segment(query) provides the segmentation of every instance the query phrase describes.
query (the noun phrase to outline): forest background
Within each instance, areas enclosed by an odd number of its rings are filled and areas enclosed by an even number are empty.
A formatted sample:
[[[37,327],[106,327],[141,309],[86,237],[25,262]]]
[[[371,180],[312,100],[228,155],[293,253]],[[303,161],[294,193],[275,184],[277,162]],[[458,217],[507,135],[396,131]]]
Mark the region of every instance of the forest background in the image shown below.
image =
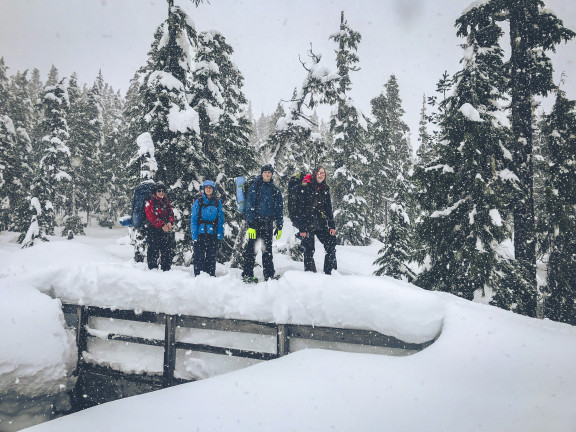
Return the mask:
[[[151,46],[125,93],[108,83],[101,70],[92,84],[81,83],[76,72],[65,76],[53,65],[45,82],[39,70],[32,67],[15,72],[0,59],[0,229],[22,232],[19,241],[27,248],[57,232],[73,239],[93,217],[103,226],[113,226],[121,215],[130,212],[132,190],[142,179],[164,180],[177,214],[176,265],[190,265],[192,256],[189,231],[189,210],[204,178],[216,179],[226,207],[227,225],[220,260],[239,264],[233,255],[244,239],[242,217],[235,211],[233,177],[257,172],[261,163],[275,164],[277,182],[284,189],[292,172],[324,163],[330,174],[339,240],[344,244],[365,245],[375,238],[385,243],[377,258],[379,273],[409,280],[424,288],[445,291],[470,299],[486,296],[492,304],[521,313],[575,324],[576,219],[576,112],[567,92],[575,83],[567,74],[554,75],[553,51],[574,39],[574,33],[542,1],[477,1],[456,17],[456,28],[444,29],[460,37],[461,51],[433,88],[421,88],[417,132],[406,124],[398,77],[391,73],[383,83],[370,77],[360,81],[372,84],[369,111],[359,109],[351,95],[364,60],[359,57],[363,36],[343,12],[322,39],[331,43],[336,58],[327,60],[315,50],[316,39],[300,51],[300,59],[289,59],[278,46],[271,51],[299,66],[290,76],[299,84],[277,97],[273,113],[256,116],[246,94],[243,74],[232,60],[235,49],[221,32],[196,28],[190,17],[202,9],[208,14],[212,5],[193,1],[179,6],[169,0],[162,4],[165,19],[150,38]],[[90,47],[80,47],[72,59],[90,55]],[[402,47],[401,41],[388,38],[378,42]],[[261,66],[262,76],[279,74]],[[549,111],[538,107],[545,96]],[[264,63],[272,69],[275,57]],[[400,12],[410,21],[410,11]],[[415,80],[408,87],[420,87]]]

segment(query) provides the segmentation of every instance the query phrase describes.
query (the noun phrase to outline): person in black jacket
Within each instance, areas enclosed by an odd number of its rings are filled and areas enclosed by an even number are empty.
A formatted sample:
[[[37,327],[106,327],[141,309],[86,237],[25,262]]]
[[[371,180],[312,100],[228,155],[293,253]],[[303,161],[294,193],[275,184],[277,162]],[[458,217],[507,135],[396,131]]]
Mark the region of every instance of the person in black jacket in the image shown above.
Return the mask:
[[[281,237],[283,225],[283,201],[281,191],[274,185],[272,177],[275,169],[270,165],[264,165],[261,170],[261,177],[257,178],[249,189],[246,200],[246,220],[248,227],[247,235],[249,240],[244,251],[243,262],[243,271],[242,276],[245,283],[254,283],[259,281],[254,277],[253,270],[255,262],[256,252],[255,248],[257,239],[262,239],[264,246],[262,253],[263,272],[265,280],[276,279],[272,251],[272,237],[275,233],[277,241]],[[273,233],[274,223],[277,227]]]
[[[304,256],[304,270],[309,271],[316,272],[316,267],[314,259],[315,245],[315,236],[323,245],[325,250],[324,273],[328,275],[337,268],[336,255],[336,248],[337,240],[335,234],[335,226],[330,193],[330,189],[326,182],[326,171],[324,167],[320,166],[313,171],[312,176],[306,176],[303,182],[304,190],[302,207],[303,211],[303,216],[298,223],[299,234],[302,239],[301,245],[305,249]]]

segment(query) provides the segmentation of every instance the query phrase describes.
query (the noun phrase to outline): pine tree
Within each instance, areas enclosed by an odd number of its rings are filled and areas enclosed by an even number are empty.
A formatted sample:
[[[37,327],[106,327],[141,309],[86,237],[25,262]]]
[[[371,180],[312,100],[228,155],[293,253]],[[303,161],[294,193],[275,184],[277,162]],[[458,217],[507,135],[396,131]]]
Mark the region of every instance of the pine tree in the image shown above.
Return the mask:
[[[411,282],[415,277],[414,272],[410,269],[409,264],[412,259],[414,247],[413,242],[412,224],[409,216],[406,210],[406,200],[407,186],[406,181],[400,172],[396,179],[394,188],[395,192],[393,197],[393,202],[390,206],[390,219],[384,231],[384,245],[378,253],[378,257],[374,263],[378,268],[374,274],[380,276],[385,275],[393,277],[397,279],[405,279]]]
[[[251,123],[247,115],[247,100],[242,91],[244,78],[231,60],[233,49],[226,41],[223,35],[215,31],[199,33],[195,60],[196,68],[193,74],[192,96],[191,106],[198,112],[200,127],[200,139],[202,143],[202,152],[212,164],[197,168],[204,179],[210,178],[217,181],[220,187],[219,194],[223,203],[227,234],[219,251],[221,261],[228,261],[233,251],[236,237],[240,234],[242,217],[237,211],[235,201],[233,197],[235,193],[234,178],[249,172],[256,167],[255,149],[250,144]]]
[[[16,74],[11,79],[8,103],[8,114],[13,123],[15,131],[15,150],[13,154],[15,171],[12,175],[12,186],[8,192],[11,204],[9,212],[11,221],[8,228],[12,231],[21,231],[27,228],[29,209],[29,200],[27,196],[32,178],[31,159],[32,146],[29,128],[33,127],[35,114],[29,91],[29,83],[26,72]]]
[[[543,134],[545,142],[547,160],[545,185],[545,202],[548,219],[548,236],[550,240],[545,251],[549,253],[548,265],[545,310],[545,317],[576,326],[576,178],[573,173],[576,162],[576,101],[567,99],[565,93],[559,89],[555,104],[551,113],[546,119]]]
[[[102,101],[103,105],[103,128],[104,142],[100,154],[100,162],[103,169],[104,184],[101,193],[103,197],[100,208],[101,218],[101,224],[112,228],[120,215],[127,213],[131,210],[131,197],[133,189],[129,187],[129,176],[125,167],[130,157],[130,151],[124,147],[121,134],[123,103],[122,97],[106,84],[103,89]]]
[[[350,28],[344,18],[342,12],[340,31],[330,37],[338,44],[337,57],[337,66],[339,78],[338,96],[332,100],[336,105],[336,112],[331,119],[331,130],[334,135],[333,151],[335,152],[334,161],[333,188],[334,194],[335,220],[339,239],[346,244],[359,245],[366,245],[370,238],[370,229],[367,217],[370,211],[367,200],[365,183],[367,179],[363,174],[367,171],[369,151],[366,146],[366,131],[361,125],[365,120],[355,107],[348,94],[351,89],[350,72],[358,70],[356,65],[359,60],[356,52],[362,36]]]
[[[415,177],[419,181],[421,202],[426,213],[418,227],[419,236],[429,260],[429,266],[417,277],[416,284],[424,288],[449,292],[471,300],[477,292],[484,294],[485,287],[496,286],[501,279],[499,273],[502,269],[495,247],[508,236],[505,224],[507,186],[505,179],[511,177],[509,169],[511,155],[505,146],[509,136],[508,128],[497,120],[497,114],[500,108],[498,97],[505,85],[503,74],[503,53],[497,43],[502,31],[494,20],[485,14],[469,14],[457,20],[458,35],[467,37],[462,69],[454,77],[454,92],[442,102],[442,114],[440,118],[441,140],[436,146],[435,159],[426,167],[418,167]]]
[[[69,138],[68,125],[66,119],[66,113],[69,102],[67,90],[67,79],[62,79],[56,86],[46,85],[42,101],[44,118],[40,126],[43,137],[38,146],[41,150],[41,157],[31,189],[31,205],[34,210],[30,227],[27,233],[22,235],[20,239],[24,247],[33,246],[35,238],[46,239],[46,235],[53,235],[56,222],[56,206],[65,207],[67,198],[65,194],[67,183],[71,181],[70,150],[66,144]]]
[[[545,52],[554,49],[560,42],[572,39],[576,34],[564,27],[562,22],[551,10],[546,9],[542,0],[491,0],[468,10],[467,15],[489,15],[493,20],[508,21],[510,29],[511,56],[506,68],[509,72],[508,89],[511,95],[511,118],[513,138],[513,145],[511,149],[514,161],[514,173],[518,179],[518,190],[514,197],[514,247],[517,264],[523,268],[522,273],[527,277],[528,291],[518,289],[510,303],[517,304],[520,300],[519,310],[531,316],[536,314],[536,302],[534,298],[536,289],[536,240],[533,187],[533,131],[534,123],[533,106],[534,96],[545,95],[554,88],[552,77],[553,70],[550,59]]]
[[[170,6],[168,19],[158,28],[146,65],[139,71],[143,77],[143,83],[140,87],[143,112],[137,117],[141,119],[139,126],[140,133],[149,132],[155,145],[155,154],[158,165],[156,180],[164,181],[168,190],[168,195],[175,212],[175,235],[176,245],[174,263],[187,265],[192,261],[192,248],[190,232],[190,209],[201,184],[202,179],[216,171],[215,165],[202,150],[198,113],[190,106],[192,74],[191,65],[193,64],[192,49],[197,45],[196,33],[188,17],[179,7]]]
[[[427,96],[423,95],[423,100],[419,123],[419,128],[418,141],[419,143],[417,151],[418,160],[418,164],[425,166],[428,165],[432,158],[432,154],[433,138],[429,132],[428,127],[430,122],[426,107],[426,97]]]
[[[396,188],[398,176],[408,179],[408,173],[411,167],[411,153],[409,139],[409,128],[402,119],[403,113],[396,76],[392,75],[386,85],[386,94],[382,94],[371,100],[373,121],[370,125],[369,130],[373,159],[369,168],[371,179],[369,185],[369,205],[372,210],[371,215],[373,219],[370,225],[374,227],[373,236],[381,236],[388,223],[388,213],[389,205],[394,202],[394,197],[397,193]],[[403,203],[402,208],[407,209]]]

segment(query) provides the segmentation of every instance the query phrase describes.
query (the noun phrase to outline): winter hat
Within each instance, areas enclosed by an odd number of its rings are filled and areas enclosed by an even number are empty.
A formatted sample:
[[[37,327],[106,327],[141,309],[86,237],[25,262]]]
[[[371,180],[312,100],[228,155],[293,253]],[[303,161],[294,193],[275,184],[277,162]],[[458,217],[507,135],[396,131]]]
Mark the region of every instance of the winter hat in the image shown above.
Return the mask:
[[[264,165],[261,169],[261,174],[266,171],[270,171],[270,172],[274,173],[274,169],[272,165],[268,164],[266,165]]]
[[[211,186],[214,190],[215,188],[215,182],[211,180],[205,180],[203,184],[203,188],[207,187],[205,186]]]
[[[155,192],[159,190],[160,189],[164,189],[164,191],[166,191],[166,187],[164,183],[160,181],[161,182],[157,182],[154,189]]]

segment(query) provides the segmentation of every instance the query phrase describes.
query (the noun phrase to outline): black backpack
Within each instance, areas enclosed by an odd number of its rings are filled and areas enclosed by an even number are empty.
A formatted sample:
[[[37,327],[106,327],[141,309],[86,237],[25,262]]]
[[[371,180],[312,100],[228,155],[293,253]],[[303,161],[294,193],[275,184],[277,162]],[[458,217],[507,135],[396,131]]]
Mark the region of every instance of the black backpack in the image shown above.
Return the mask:
[[[145,205],[149,198],[153,195],[155,186],[155,182],[152,180],[148,180],[141,183],[137,186],[135,190],[133,199],[132,216],[132,226],[136,228],[140,228],[144,227],[147,222],[145,211]]]
[[[302,185],[302,182],[307,173],[300,171],[290,177],[288,184],[288,215],[294,226],[298,226],[301,219],[304,215],[304,202],[305,186]]]

